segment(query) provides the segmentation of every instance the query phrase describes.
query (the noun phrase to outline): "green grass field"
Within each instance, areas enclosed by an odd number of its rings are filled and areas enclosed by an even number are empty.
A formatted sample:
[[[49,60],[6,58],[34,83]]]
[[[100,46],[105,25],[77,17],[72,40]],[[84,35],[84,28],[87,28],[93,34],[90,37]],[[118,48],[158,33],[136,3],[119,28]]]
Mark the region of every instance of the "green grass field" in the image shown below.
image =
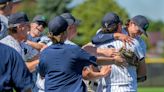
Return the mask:
[[[141,86],[139,89],[138,87],[138,92],[164,92],[164,87],[144,87],[142,88]]]

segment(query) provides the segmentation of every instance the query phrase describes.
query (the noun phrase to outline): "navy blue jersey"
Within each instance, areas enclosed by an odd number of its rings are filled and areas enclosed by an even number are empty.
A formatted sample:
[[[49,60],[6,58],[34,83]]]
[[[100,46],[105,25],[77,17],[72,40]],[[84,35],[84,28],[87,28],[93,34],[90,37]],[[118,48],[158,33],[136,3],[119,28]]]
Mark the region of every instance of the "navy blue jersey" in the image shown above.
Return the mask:
[[[28,69],[27,68],[22,58],[18,52],[12,48],[0,43],[0,92],[5,91],[5,92],[7,91],[12,92],[13,88],[18,92],[21,92],[28,88],[31,88],[33,84],[32,81],[32,76]]]
[[[40,59],[39,68],[39,72],[42,77],[45,77],[45,91],[48,92],[86,92],[86,87],[83,81],[82,80],[82,71],[83,67],[92,64],[96,66],[97,66],[96,61],[96,57],[92,56],[77,46],[67,44],[63,44],[59,43],[61,44],[54,44],[50,46],[41,52]]]

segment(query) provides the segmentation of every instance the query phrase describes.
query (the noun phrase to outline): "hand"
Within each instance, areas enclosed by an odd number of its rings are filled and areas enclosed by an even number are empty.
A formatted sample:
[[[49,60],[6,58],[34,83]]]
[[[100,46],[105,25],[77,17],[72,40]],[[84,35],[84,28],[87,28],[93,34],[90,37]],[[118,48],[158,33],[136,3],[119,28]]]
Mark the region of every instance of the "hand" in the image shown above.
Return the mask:
[[[42,52],[42,51],[49,46],[46,45],[42,47],[40,51]]]
[[[114,36],[115,38],[122,41],[123,42],[125,43],[123,44],[128,43],[129,45],[133,44],[133,38],[124,34],[120,33],[115,33]]]
[[[89,43],[85,45],[81,48],[83,49],[89,53],[95,56],[97,55],[97,48],[91,43]]]
[[[112,67],[111,69],[111,65],[104,65],[106,66],[102,66],[101,70],[100,68],[100,74],[103,76],[101,77],[105,77],[109,75],[111,71]]]
[[[121,66],[126,66],[127,64],[124,58],[121,57],[119,53],[117,53],[117,55],[116,53],[114,57],[113,55],[113,58],[115,62],[116,65]]]

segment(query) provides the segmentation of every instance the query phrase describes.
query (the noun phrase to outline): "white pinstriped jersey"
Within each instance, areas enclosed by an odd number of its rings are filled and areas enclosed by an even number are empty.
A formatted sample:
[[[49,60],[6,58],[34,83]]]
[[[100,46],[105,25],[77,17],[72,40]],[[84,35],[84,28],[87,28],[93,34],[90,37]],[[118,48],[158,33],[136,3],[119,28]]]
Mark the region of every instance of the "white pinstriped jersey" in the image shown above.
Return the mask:
[[[99,85],[97,91],[98,92],[130,92],[128,91],[132,92],[136,92],[137,90],[137,80],[136,67],[134,66],[129,65],[127,66],[121,67],[113,64],[112,67],[111,73],[107,77],[100,79]],[[135,52],[136,56],[140,59],[144,58],[145,56],[145,52],[144,54],[143,48],[135,38],[133,42],[135,44],[131,46],[130,46],[127,44],[126,43],[126,48],[134,52]],[[97,46],[100,48],[112,48],[121,49],[119,48],[123,47],[123,42],[122,42],[119,40],[115,40],[108,43]]]
[[[145,41],[139,36],[138,35],[135,39],[139,42],[141,48],[145,56],[146,56],[146,49],[147,47]],[[127,30],[126,32],[125,28],[122,28],[122,33],[128,35]]]

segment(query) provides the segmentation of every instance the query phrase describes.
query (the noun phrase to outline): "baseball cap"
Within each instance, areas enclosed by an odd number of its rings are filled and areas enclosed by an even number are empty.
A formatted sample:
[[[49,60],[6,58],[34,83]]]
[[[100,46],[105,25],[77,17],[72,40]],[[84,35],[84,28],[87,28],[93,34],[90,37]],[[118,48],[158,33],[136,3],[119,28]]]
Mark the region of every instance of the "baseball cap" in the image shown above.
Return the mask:
[[[24,12],[17,12],[19,13],[11,14],[9,17],[9,27],[16,27],[18,24],[23,23],[28,23],[29,21],[28,17],[27,16]]]
[[[120,18],[119,17],[116,13],[110,12],[112,13],[108,13],[103,17],[102,22],[102,27],[105,28],[110,28],[113,24],[117,24],[121,22]]]
[[[134,17],[130,20],[132,21],[139,27],[140,31],[144,33],[144,35],[148,37],[147,33],[146,32],[147,28],[148,30],[149,23],[146,17],[141,15],[138,15]]]
[[[76,19],[74,16],[73,17],[71,13],[64,13],[60,15],[67,21],[68,25],[73,25],[71,24],[79,25],[80,24],[80,20]]]
[[[0,0],[0,4],[4,4],[11,1],[12,0]]]
[[[22,0],[12,0],[12,2],[16,4],[16,3],[20,3]],[[11,1],[11,0],[10,0]]]
[[[55,17],[48,23],[49,33],[51,33],[56,36],[65,31],[66,31],[67,27],[68,27],[68,23],[67,22],[63,17],[59,16]]]
[[[40,23],[44,26],[42,27],[46,27],[47,26],[47,22],[46,17],[41,15],[38,15],[33,18],[33,22]]]

